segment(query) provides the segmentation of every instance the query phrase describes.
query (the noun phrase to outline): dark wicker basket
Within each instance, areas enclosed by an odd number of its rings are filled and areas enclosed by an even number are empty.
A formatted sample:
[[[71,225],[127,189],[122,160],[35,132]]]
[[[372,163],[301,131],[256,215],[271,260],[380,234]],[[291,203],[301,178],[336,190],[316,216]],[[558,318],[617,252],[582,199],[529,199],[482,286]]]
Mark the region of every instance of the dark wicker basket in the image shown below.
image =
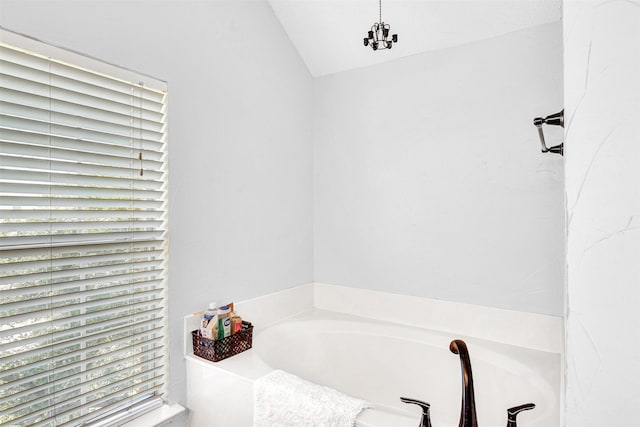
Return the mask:
[[[235,355],[252,348],[252,344],[253,326],[250,322],[242,321],[242,326],[241,330],[232,335],[221,339],[213,340],[201,337],[198,330],[192,331],[193,347],[194,354],[202,358],[215,362],[222,360]]]

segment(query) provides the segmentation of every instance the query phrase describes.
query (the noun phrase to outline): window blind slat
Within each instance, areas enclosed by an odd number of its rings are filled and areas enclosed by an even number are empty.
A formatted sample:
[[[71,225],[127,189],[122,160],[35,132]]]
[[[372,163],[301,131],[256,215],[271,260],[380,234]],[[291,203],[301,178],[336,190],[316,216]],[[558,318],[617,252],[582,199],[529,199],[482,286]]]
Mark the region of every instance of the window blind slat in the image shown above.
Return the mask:
[[[32,236],[0,236],[0,246],[15,247],[51,244],[52,245],[85,242],[89,243],[120,241],[140,239],[162,238],[165,232],[160,230],[112,231],[108,230],[104,231],[94,231],[92,230],[83,232],[82,231],[66,234],[48,234]]]
[[[160,248],[149,247],[144,250],[123,250],[109,253],[91,254],[86,253],[79,256],[73,256],[54,258],[46,258],[31,260],[25,260],[22,262],[4,263],[0,272],[0,277],[12,277],[16,280],[23,280],[17,276],[21,276],[37,273],[37,274],[58,271],[105,266],[109,268],[113,266],[129,264],[135,262],[156,260],[159,262],[164,259],[164,251]],[[5,294],[4,303],[10,298],[10,294]]]
[[[130,92],[132,85],[142,90],[141,94],[143,98],[154,101],[158,104],[162,104],[166,94],[162,91],[160,91],[147,87],[143,87],[114,78],[104,74],[89,70],[80,68],[70,64],[66,64],[54,58],[49,58],[19,49],[14,46],[2,45],[0,48],[0,56],[3,60],[35,69],[52,72],[52,65],[58,74],[64,76],[72,78],[78,81],[91,83],[98,87],[102,87],[125,93]],[[139,81],[147,80],[141,75]],[[160,105],[156,108],[162,108],[162,105]]]
[[[5,88],[0,90],[5,96],[0,97],[0,113],[6,116],[21,117],[36,120],[49,121],[53,124],[57,124],[61,126],[75,127],[101,134],[101,140],[119,142],[123,145],[131,136],[132,129],[130,124],[119,124],[112,121],[101,120],[77,115],[70,112],[61,112],[55,111],[48,107],[47,99],[41,97],[32,99],[33,105],[20,104],[9,101],[11,97],[22,99],[19,92],[14,93]],[[158,151],[163,151],[161,146],[164,141],[165,133],[157,132],[139,128],[135,129],[137,139],[142,141],[145,147]]]
[[[87,163],[81,163],[71,160],[59,160],[48,158],[30,158],[18,155],[9,155],[0,151],[0,167],[6,167],[21,168],[30,170],[64,172],[93,175],[98,177],[103,176],[114,178],[132,179],[148,179],[159,180],[163,179],[164,174],[164,170],[152,170],[148,168],[144,170],[144,178],[139,176],[140,168],[107,166]]]
[[[28,273],[17,279],[12,276],[9,276],[0,278],[0,290],[21,289],[23,290],[40,286],[54,287],[57,286],[65,286],[72,282],[93,283],[99,283],[111,280],[113,284],[117,280],[128,280],[122,276],[129,276],[129,280],[133,281],[137,281],[145,279],[151,274],[161,274],[163,270],[160,266],[152,269],[147,268],[139,270],[134,268],[128,269],[123,269],[118,272],[110,270],[108,275],[104,274],[100,274],[102,270],[91,267],[84,269],[84,274],[79,274],[72,276],[52,277],[54,274],[46,272]]]
[[[26,371],[26,376],[31,375],[36,365],[44,361],[67,360],[74,357],[83,357],[87,360],[91,360],[102,357],[106,354],[111,354],[120,351],[135,349],[153,342],[157,342],[161,344],[163,342],[160,332],[162,331],[161,318],[152,318],[145,321],[136,320],[132,323],[120,329],[130,328],[142,323],[154,326],[144,330],[150,332],[157,333],[157,337],[148,333],[142,336],[138,335],[133,336],[131,335],[120,336],[108,342],[92,346],[89,351],[82,353],[68,349],[71,345],[81,349],[80,341],[86,338],[82,337],[75,340],[70,340],[66,342],[67,347],[56,348],[56,351],[53,350],[55,346],[53,344],[33,352],[17,352],[2,358],[3,368],[0,373],[12,372],[15,367],[19,367],[21,373]],[[152,311],[157,314],[161,309],[157,309]]]
[[[89,187],[101,187],[121,189],[127,189],[135,191],[152,190],[162,190],[163,182],[158,180],[142,179],[127,179],[116,177],[97,176],[84,174],[73,174],[65,172],[55,171],[47,171],[29,170],[0,166],[0,180],[7,182],[30,182],[36,184],[45,184],[62,185],[67,184],[72,185],[76,185],[80,182]]]
[[[26,132],[14,129],[0,128],[0,150],[7,155],[15,155],[63,160],[118,167],[128,167],[132,169],[134,164],[140,168],[140,161],[136,159],[139,152],[134,146],[130,147],[129,154],[127,155],[114,149],[111,154],[88,151],[92,148],[90,143],[87,144],[87,151],[82,150],[81,146],[84,141],[47,134],[32,132]],[[145,159],[143,151],[142,167],[157,170],[162,166],[162,162],[150,159]]]
[[[0,411],[9,407],[17,409],[19,404],[21,408],[39,397],[62,390],[61,384],[68,380],[74,380],[82,367],[82,362],[63,366],[64,371],[59,375],[56,371],[56,379],[43,377],[5,388],[7,396],[0,398]],[[85,381],[78,384],[83,388],[91,388],[91,386],[104,380],[105,376],[113,372],[120,372],[134,366],[140,367],[160,361],[165,356],[158,346],[133,355],[129,354],[122,358],[118,358],[111,355],[101,357],[102,362],[90,368],[82,370],[82,375],[92,380],[91,382]]]
[[[4,206],[0,206],[0,213],[1,223],[24,222],[54,222],[75,221],[96,220],[123,219],[125,218],[140,221],[157,221],[165,218],[165,213],[160,209],[139,209],[135,207],[117,208],[79,208],[73,209],[69,207],[63,207],[55,209],[51,209],[40,207],[28,207],[19,211],[9,210]],[[46,209],[48,217],[44,218],[43,213]]]
[[[72,104],[85,109],[99,110],[122,116],[128,116],[141,121],[141,126],[151,129],[161,127],[162,112],[145,109],[144,104],[133,92],[123,100],[112,98],[103,98],[98,91],[90,92],[82,92],[83,85],[70,86],[62,79],[50,73],[50,82],[43,82],[29,79],[6,74],[4,68],[0,68],[0,86],[16,92],[21,92],[49,99],[50,104]]]
[[[164,142],[160,140],[146,139],[140,137],[140,131],[127,135],[121,136],[71,125],[59,124],[51,121],[13,115],[1,114],[0,118],[3,128],[0,134],[7,140],[21,142],[31,142],[49,145],[60,148],[82,148],[89,152],[100,153],[108,155],[118,155],[130,156],[130,150],[134,149],[141,152],[150,160],[160,160],[163,154],[158,145]]]
[[[11,374],[5,375],[0,374],[0,399],[9,396],[15,396],[16,393],[31,389],[36,384],[42,384],[65,378],[82,369],[84,365],[90,366],[91,369],[98,369],[129,358],[151,355],[160,352],[164,352],[161,346],[161,341],[157,340],[145,346],[153,345],[150,349],[143,349],[139,346],[135,346],[114,352],[108,353],[109,358],[105,359],[104,355],[98,355],[88,358],[81,358],[79,354],[51,359],[47,359],[43,361],[34,363],[31,367],[28,374],[19,376]]]
[[[156,233],[160,231],[163,221],[137,221],[133,219],[121,218],[123,219],[99,220],[33,222],[6,222],[0,224],[0,238],[23,237],[40,237],[50,239],[59,235],[69,236],[74,239],[77,236],[89,234],[96,235],[119,233],[131,234],[136,233],[140,235],[143,233]]]
[[[120,284],[116,285],[90,289],[83,289],[79,290],[75,289],[60,293],[52,292],[27,295],[23,294],[12,298],[10,296],[5,299],[5,303],[0,310],[0,319],[18,315],[31,314],[46,311],[46,312],[63,307],[68,308],[81,304],[85,301],[95,301],[99,299],[107,300],[119,296],[136,296],[142,293],[147,293],[161,290],[161,284],[157,281],[137,282],[135,285],[131,284]],[[156,283],[157,287],[148,285],[151,283]]]
[[[143,280],[147,280],[162,273],[163,265],[165,261],[161,262],[154,260],[150,261],[146,260],[129,265],[123,264],[117,265],[110,269],[107,267],[95,267],[91,266],[80,269],[73,275],[63,273],[54,271],[48,272],[27,273],[18,277],[12,276],[2,277],[2,283],[3,289],[19,289],[24,292],[29,289],[46,286],[50,289],[67,286],[71,283],[82,282],[82,285],[93,280],[93,283],[132,283]]]
[[[117,359],[110,354],[104,354],[97,357],[79,361],[72,365],[64,365],[55,372],[62,370],[61,375],[57,376],[56,379],[43,377],[36,379],[30,379],[38,382],[29,387],[31,381],[26,381],[23,388],[19,388],[14,384],[10,384],[12,392],[7,397],[2,399],[6,405],[11,404],[14,406],[26,400],[32,400],[39,397],[33,393],[34,388],[43,384],[49,386],[40,388],[35,392],[40,392],[65,381],[77,381],[78,371],[82,368],[82,373],[98,375],[113,367],[113,365],[128,359],[130,361],[136,358],[140,359],[140,355],[145,358],[152,358],[148,362],[158,361],[165,357],[165,353],[160,344],[161,340],[159,339],[142,343],[138,343],[134,346],[142,348],[138,353],[125,352],[124,355]],[[91,365],[96,367],[94,368],[86,369],[83,365]],[[85,389],[86,382],[78,384]]]
[[[91,93],[106,100],[124,103],[130,103],[133,95],[131,89],[127,90],[118,89],[113,87],[106,87],[99,84],[84,81],[65,75],[65,67],[58,64],[49,64],[46,70],[34,64],[28,65],[7,59],[0,60],[0,69],[3,74],[20,79],[27,79],[30,83],[34,82],[46,85],[51,84],[53,81],[57,87],[74,91]],[[143,109],[153,112],[162,110],[162,102],[154,101],[143,96],[137,98]]]
[[[20,341],[20,347],[11,347],[7,344],[0,344],[0,361],[18,354],[27,355],[31,357],[36,357],[40,354],[52,352],[56,354],[65,354],[75,350],[69,346],[75,346],[85,348],[83,344],[95,336],[107,338],[109,333],[120,331],[119,337],[116,333],[116,338],[128,337],[130,326],[128,322],[128,318],[142,313],[146,314],[157,313],[162,308],[145,308],[145,303],[155,303],[159,305],[162,301],[162,297],[153,300],[143,301],[125,308],[121,306],[114,309],[84,315],[72,323],[68,318],[55,322],[55,327],[48,327],[46,331],[40,331],[36,334],[27,335],[23,338],[16,339],[10,342]],[[79,322],[88,320],[93,323],[97,318],[105,324],[104,328],[95,333],[84,333],[85,326]],[[127,320],[126,326],[118,327],[123,319]],[[23,326],[22,332],[29,333],[28,328]],[[112,336],[107,339],[112,340]],[[80,326],[72,326],[76,324]]]
[[[145,190],[141,189],[94,186],[87,187],[79,183],[67,184],[24,182],[6,181],[0,185],[0,194],[40,195],[52,197],[56,197],[73,196],[87,198],[102,198],[117,199],[121,200],[125,203],[132,205],[138,200],[156,200],[164,193],[160,190]]]
[[[52,246],[46,249],[40,247],[28,248],[2,248],[0,260],[0,265],[7,264],[14,265],[22,261],[27,262],[42,260],[55,260],[59,259],[83,257],[90,257],[104,254],[136,252],[136,251],[143,252],[153,250],[164,250],[162,239],[156,239],[144,240],[140,239],[135,241],[128,241],[93,244],[89,243],[85,245],[61,245],[57,247]],[[2,274],[0,277],[10,276],[13,274]],[[8,289],[0,285],[0,290]]]
[[[135,364],[126,365],[121,369],[137,373],[131,378],[122,378],[122,371],[115,371],[110,373],[108,378],[118,378],[118,381],[106,382],[102,377],[79,385],[66,383],[58,384],[53,384],[46,388],[40,390],[40,395],[36,394],[29,396],[23,396],[24,402],[19,405],[11,405],[19,411],[22,410],[26,413],[30,407],[45,403],[48,405],[54,405],[58,408],[64,408],[66,404],[80,398],[84,400],[93,401],[100,397],[112,395],[117,392],[130,388],[131,384],[137,384],[157,379],[161,377],[153,374],[164,365],[164,356],[158,356],[152,359]],[[69,410],[60,410],[56,412],[58,420],[60,414],[69,412]],[[76,405],[69,405],[72,408]],[[148,381],[140,381],[145,379]]]
[[[46,277],[52,274],[45,269],[34,273],[20,271],[18,275],[3,277],[7,282],[3,287],[3,292],[7,295],[5,300],[8,306],[10,302],[34,298],[39,295],[55,296],[79,291],[83,289],[106,288],[155,281],[161,273],[166,261],[161,259],[145,259],[131,263],[130,267],[125,269],[124,264],[114,264],[114,269],[121,265],[121,271],[112,273],[105,265],[104,271],[110,274],[86,273],[82,276],[78,273],[74,276],[65,276],[58,280]],[[97,267],[89,266],[84,269],[96,271]],[[26,277],[30,279],[27,286],[22,286]],[[137,267],[141,264],[145,267]],[[15,283],[19,286],[11,286]]]
[[[128,209],[124,210],[108,209],[95,210],[83,209],[85,210],[77,209],[74,210],[64,209],[51,210],[49,219],[42,218],[42,210],[29,210],[25,209],[20,212],[10,211],[6,210],[0,211],[0,217],[4,218],[0,220],[0,224],[20,222],[48,223],[65,222],[74,222],[120,220],[138,221],[140,222],[151,221],[155,222],[164,220],[163,211],[153,210],[140,210]]]
[[[56,123],[50,120],[33,118],[4,114],[0,114],[0,121],[6,129],[13,130],[16,135],[19,130],[28,129],[31,133],[53,135],[61,137],[55,141],[57,147],[77,149],[81,148],[86,151],[111,155],[116,154],[130,157],[132,147],[137,151],[142,152],[145,159],[160,161],[164,153],[152,147],[160,141],[141,140],[137,135],[126,135],[118,136],[113,134],[71,125]],[[48,142],[53,145],[52,141]]]
[[[15,426],[47,426],[76,425],[128,406],[137,399],[162,395],[165,381],[166,229],[166,148],[166,91],[156,89],[165,85],[142,75],[132,81],[90,69],[91,64],[129,79],[134,75],[30,40],[25,45],[41,47],[46,55],[0,43],[0,300],[0,423]],[[77,58],[82,67],[71,65],[68,59]],[[10,40],[22,40],[12,33]],[[55,59],[57,51],[65,60]]]
[[[150,241],[132,242],[116,242],[108,244],[90,245],[79,247],[42,248],[36,249],[23,249],[11,251],[3,251],[0,260],[0,265],[4,264],[8,266],[7,270],[19,269],[14,266],[24,263],[26,269],[30,269],[29,265],[33,262],[56,262],[60,260],[63,262],[69,261],[74,262],[79,259],[86,259],[90,260],[99,259],[93,257],[108,256],[114,254],[124,254],[145,253],[149,251],[163,251],[162,240],[148,240]],[[0,273],[0,277],[11,275]]]
[[[55,307],[48,310],[43,310],[27,315],[14,315],[11,319],[0,331],[0,345],[21,341],[32,340],[37,337],[59,332],[75,330],[84,327],[82,321],[96,322],[116,318],[126,313],[135,313],[137,309],[146,304],[152,306],[154,302],[158,303],[162,301],[161,291],[156,289],[147,291],[115,296],[108,298],[80,302],[64,307]],[[39,328],[34,331],[34,327]]]
[[[37,93],[26,88],[14,87],[9,87],[4,85],[0,81],[0,99],[6,102],[17,104],[19,103],[27,107],[46,109],[59,114],[72,115],[76,115],[79,110],[82,110],[84,114],[88,119],[105,122],[111,122],[116,125],[125,126],[129,125],[132,131],[141,132],[144,138],[153,139],[162,138],[164,130],[164,123],[157,121],[153,118],[135,116],[126,112],[107,109],[109,106],[104,105],[96,106],[86,106],[73,101],[73,99],[63,99],[52,97],[54,95],[61,95],[53,92],[51,97],[43,88],[39,91],[46,94]],[[135,122],[136,126],[132,126]]]
[[[50,206],[56,208],[74,207],[87,208],[99,207],[100,208],[128,208],[133,207],[129,204],[123,204],[122,200],[103,198],[81,197],[54,197],[52,198],[44,197],[12,195],[13,196],[0,196],[0,208],[6,206],[37,207],[41,207]],[[153,200],[137,199],[135,202],[135,208],[154,209],[161,209],[165,203],[161,200]]]

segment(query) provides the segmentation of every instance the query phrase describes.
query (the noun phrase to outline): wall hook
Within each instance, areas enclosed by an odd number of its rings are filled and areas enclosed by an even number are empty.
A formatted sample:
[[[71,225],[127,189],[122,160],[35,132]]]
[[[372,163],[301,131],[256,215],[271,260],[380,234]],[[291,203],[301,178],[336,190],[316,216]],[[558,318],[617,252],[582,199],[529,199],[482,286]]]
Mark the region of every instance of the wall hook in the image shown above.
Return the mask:
[[[563,143],[548,148],[546,144],[542,127],[543,124],[551,125],[555,125],[559,126],[564,127],[564,110],[559,112],[548,116],[543,118],[541,117],[534,118],[533,123],[537,128],[539,135],[543,153],[549,152],[558,154],[563,155]]]

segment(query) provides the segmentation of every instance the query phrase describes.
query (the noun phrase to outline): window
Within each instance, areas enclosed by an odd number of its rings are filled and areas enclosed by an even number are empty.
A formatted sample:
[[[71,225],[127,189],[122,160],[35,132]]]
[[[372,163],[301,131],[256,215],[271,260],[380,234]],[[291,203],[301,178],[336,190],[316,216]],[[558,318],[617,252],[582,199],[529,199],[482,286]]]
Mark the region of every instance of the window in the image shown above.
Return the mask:
[[[0,203],[0,425],[21,426],[76,426],[162,398],[166,366],[165,342],[167,169],[166,158],[166,88],[165,83],[2,30],[0,30]]]

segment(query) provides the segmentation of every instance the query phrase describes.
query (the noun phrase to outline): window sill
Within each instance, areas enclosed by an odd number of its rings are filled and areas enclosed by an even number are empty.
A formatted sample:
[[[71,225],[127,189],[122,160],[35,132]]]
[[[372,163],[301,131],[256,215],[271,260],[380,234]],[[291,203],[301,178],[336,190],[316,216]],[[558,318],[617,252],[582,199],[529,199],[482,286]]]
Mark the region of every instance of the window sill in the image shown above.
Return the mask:
[[[141,427],[162,426],[181,415],[185,413],[185,408],[178,404],[172,405],[163,405],[132,420],[123,425],[123,427]]]

